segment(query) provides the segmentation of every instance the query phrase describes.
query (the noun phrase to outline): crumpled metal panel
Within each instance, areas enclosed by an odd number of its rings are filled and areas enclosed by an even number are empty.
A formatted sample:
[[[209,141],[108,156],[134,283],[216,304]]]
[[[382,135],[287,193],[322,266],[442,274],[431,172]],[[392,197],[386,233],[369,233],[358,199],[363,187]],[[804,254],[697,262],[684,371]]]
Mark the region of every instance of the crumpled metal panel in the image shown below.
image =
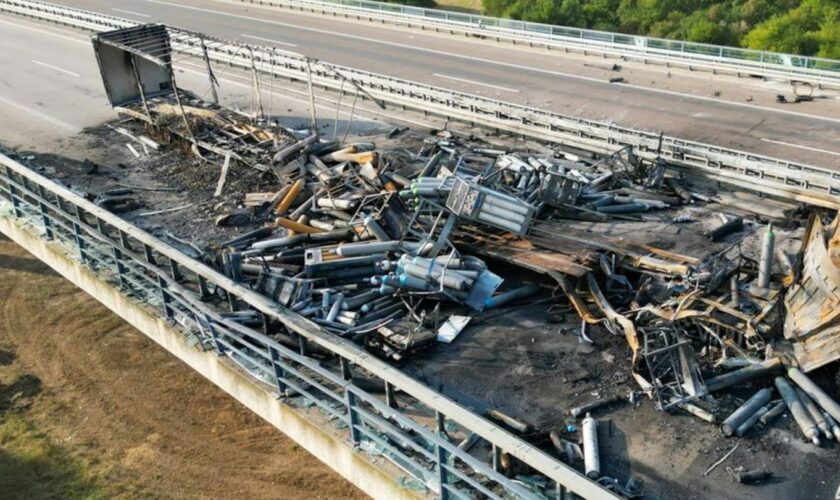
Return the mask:
[[[790,289],[785,299],[787,314],[784,337],[796,341],[795,352],[798,361],[804,371],[809,371],[840,358],[840,263],[837,258],[840,247],[840,235],[836,234],[837,221],[827,230],[817,218],[812,228],[803,259],[803,268],[801,280]]]

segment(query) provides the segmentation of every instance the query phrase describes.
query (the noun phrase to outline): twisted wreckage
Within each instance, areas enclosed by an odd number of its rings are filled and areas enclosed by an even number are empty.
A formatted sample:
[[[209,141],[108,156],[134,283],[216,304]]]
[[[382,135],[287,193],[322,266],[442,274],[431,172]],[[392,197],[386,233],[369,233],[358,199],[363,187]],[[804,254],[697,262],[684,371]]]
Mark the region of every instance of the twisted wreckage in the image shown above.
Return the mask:
[[[501,146],[450,130],[434,131],[411,142],[404,128],[393,129],[383,140],[396,145],[383,150],[371,142],[346,143],[318,135],[317,128],[296,131],[264,120],[250,119],[177,88],[174,78],[169,36],[163,27],[151,25],[98,35],[94,42],[109,98],[120,114],[144,123],[153,143],[186,144],[207,163],[223,166],[216,193],[223,191],[230,164],[249,166],[270,179],[271,190],[241,194],[241,207],[217,216],[219,226],[244,227],[237,236],[215,243],[207,256],[223,272],[336,335],[349,338],[374,353],[398,363],[438,342],[452,342],[472,324],[494,316],[492,311],[542,303],[547,306],[546,321],[577,324],[580,343],[591,343],[589,331],[602,328],[626,340],[635,384],[664,412],[687,412],[720,427],[726,435],[743,436],[789,409],[807,440],[840,439],[840,407],[821,378],[816,384],[807,374],[840,360],[840,219],[829,209],[785,205],[747,193],[729,191],[709,180],[678,174],[665,161],[643,162],[627,147],[607,156],[537,145]],[[730,415],[716,404],[716,394],[753,380],[760,390]],[[589,477],[598,478],[596,419],[583,423],[584,466]],[[575,434],[551,431],[551,441],[562,458],[575,463]],[[617,400],[609,397],[572,409],[571,416],[584,418]],[[763,471],[731,470],[734,479],[742,482],[767,480]],[[528,428],[522,421],[494,410],[489,415],[516,431]],[[238,321],[258,321],[258,317],[239,312]],[[214,97],[217,85],[207,62]]]

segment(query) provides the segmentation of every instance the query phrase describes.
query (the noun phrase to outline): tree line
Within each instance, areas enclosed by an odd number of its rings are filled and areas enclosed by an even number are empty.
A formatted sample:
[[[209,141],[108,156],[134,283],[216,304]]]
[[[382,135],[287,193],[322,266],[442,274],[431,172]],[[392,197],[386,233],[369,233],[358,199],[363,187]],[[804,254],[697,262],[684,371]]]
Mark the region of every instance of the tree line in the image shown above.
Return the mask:
[[[527,21],[665,38],[821,57],[840,59],[840,0],[732,0],[720,1],[698,0],[482,0],[486,15]],[[385,0],[398,3],[434,7],[434,0]]]

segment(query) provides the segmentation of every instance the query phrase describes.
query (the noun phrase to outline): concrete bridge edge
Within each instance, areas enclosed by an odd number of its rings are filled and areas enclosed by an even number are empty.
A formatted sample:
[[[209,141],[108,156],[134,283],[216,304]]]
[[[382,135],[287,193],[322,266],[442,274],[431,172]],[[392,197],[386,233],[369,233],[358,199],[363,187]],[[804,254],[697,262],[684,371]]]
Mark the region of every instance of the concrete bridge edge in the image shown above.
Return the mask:
[[[330,428],[333,424],[320,414],[304,414],[305,410],[300,410],[280,401],[272,391],[248,376],[232,363],[211,351],[203,351],[189,344],[188,339],[159,316],[125,296],[115,287],[99,278],[68,253],[66,249],[35,234],[36,229],[21,227],[12,216],[0,216],[0,231],[76,286],[90,295],[169,352],[296,442],[310,453],[371,497],[379,499],[413,499],[425,497],[424,493],[402,488],[398,482],[399,470],[384,464],[375,464]]]

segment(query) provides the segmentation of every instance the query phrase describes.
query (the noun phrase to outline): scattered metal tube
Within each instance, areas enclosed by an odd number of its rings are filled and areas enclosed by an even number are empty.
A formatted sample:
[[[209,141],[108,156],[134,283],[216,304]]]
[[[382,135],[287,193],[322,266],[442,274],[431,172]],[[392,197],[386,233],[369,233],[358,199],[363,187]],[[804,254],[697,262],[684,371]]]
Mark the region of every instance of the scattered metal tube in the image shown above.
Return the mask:
[[[520,233],[523,229],[522,225],[484,212],[478,212],[477,218],[481,221],[507,229],[513,232]]]
[[[448,288],[461,291],[467,290],[472,283],[472,280],[462,277],[453,271],[449,272],[445,272],[440,268],[430,270],[422,266],[408,262],[402,265],[401,269],[410,276],[423,280],[432,280]]]
[[[291,205],[300,193],[303,187],[304,183],[303,177],[296,181],[292,186],[288,192],[283,198],[277,206],[274,212],[278,215],[282,215],[289,209]]]
[[[335,296],[334,302],[333,302],[325,319],[330,322],[334,321],[341,309],[341,305],[345,296],[341,292]]]
[[[735,433],[738,437],[742,437],[744,435],[758,422],[761,417],[769,411],[768,406],[762,406],[742,423],[738,426]]]
[[[823,415],[827,422],[831,428],[834,438],[836,441],[840,442],[840,426],[837,421],[834,420],[827,412],[823,411]]]
[[[740,301],[739,282],[737,273],[731,277],[730,281],[730,285],[731,303],[732,307],[738,309],[740,306]]]
[[[364,219],[364,225],[367,230],[377,239],[381,241],[388,241],[392,239],[379,224],[376,220],[369,216]]]
[[[341,244],[336,249],[336,253],[343,257],[350,257],[373,254],[380,254],[394,251],[399,248],[400,242],[396,241],[383,241],[381,242],[365,242]]]
[[[767,229],[764,235],[762,245],[759,264],[758,286],[763,289],[769,289],[770,283],[772,272],[775,244],[775,235],[772,229],[772,224],[768,224]]]
[[[518,224],[523,224],[527,216],[507,211],[509,210],[490,204],[486,204],[482,206],[480,213],[485,213],[511,221]]]
[[[819,432],[817,427],[810,415],[797,396],[794,389],[784,377],[779,376],[775,378],[775,384],[786,404],[805,437],[810,440],[819,447]]]
[[[670,402],[687,412],[709,423],[714,424],[717,422],[715,415],[692,403],[688,402],[681,402],[676,398],[671,398]]]
[[[771,472],[755,470],[751,471],[736,471],[734,470],[730,472],[734,480],[741,484],[751,484],[761,482],[769,479],[773,476]]]
[[[771,400],[772,390],[768,388],[764,388],[756,393],[740,407],[727,418],[721,425],[721,429],[724,434],[729,437],[735,434],[738,427],[757,411],[761,407],[765,405]]]
[[[797,387],[795,389],[798,397],[805,408],[811,416],[818,428],[828,440],[833,439],[833,436],[831,427],[825,419],[822,411],[806,393],[801,388]]]
[[[708,234],[709,239],[714,242],[720,241],[722,239],[731,234],[741,230],[744,222],[742,217],[733,217],[719,226],[711,230]]]
[[[840,405],[820,388],[808,377],[797,368],[791,367],[788,371],[788,376],[810,397],[821,407],[832,416],[834,420],[840,422]]]
[[[630,204],[625,204],[601,206],[596,207],[596,211],[606,214],[624,214],[648,211],[651,208],[649,204],[645,203],[628,203]]]
[[[489,416],[494,419],[501,422],[520,433],[527,433],[531,428],[530,424],[494,409],[489,411]]]
[[[297,233],[304,233],[308,234],[315,233],[320,233],[329,232],[326,230],[317,228],[310,225],[299,224],[295,221],[290,220],[282,217],[275,218],[275,224]]]
[[[490,309],[501,306],[518,299],[526,297],[539,291],[540,287],[536,285],[527,285],[508,291],[490,298],[485,301],[485,309]]]
[[[520,215],[524,218],[528,214],[529,210],[527,206],[521,204],[521,202],[517,203],[514,203],[505,199],[495,196],[488,195],[484,197],[483,205],[490,205],[509,212]]]
[[[380,296],[377,291],[371,290],[354,296],[345,298],[342,303],[342,309],[349,310],[355,309],[367,303],[372,301]]]
[[[706,386],[709,391],[714,392],[744,382],[765,376],[773,372],[782,368],[782,362],[780,358],[774,357],[757,364],[751,365],[710,379],[706,381]]]
[[[583,438],[583,446],[585,469],[585,474],[591,479],[596,479],[601,476],[600,467],[600,461],[598,435],[598,421],[589,415],[582,422]]]
[[[613,204],[615,199],[615,195],[604,195],[604,196],[590,203],[591,206],[595,208],[607,206]]]
[[[786,403],[784,401],[780,401],[772,406],[767,412],[760,416],[759,420],[762,425],[767,425],[780,415],[783,414],[787,407]]]
[[[781,246],[777,246],[775,250],[776,257],[780,264],[782,268],[785,275],[793,275],[793,265],[790,259],[790,257]]]

